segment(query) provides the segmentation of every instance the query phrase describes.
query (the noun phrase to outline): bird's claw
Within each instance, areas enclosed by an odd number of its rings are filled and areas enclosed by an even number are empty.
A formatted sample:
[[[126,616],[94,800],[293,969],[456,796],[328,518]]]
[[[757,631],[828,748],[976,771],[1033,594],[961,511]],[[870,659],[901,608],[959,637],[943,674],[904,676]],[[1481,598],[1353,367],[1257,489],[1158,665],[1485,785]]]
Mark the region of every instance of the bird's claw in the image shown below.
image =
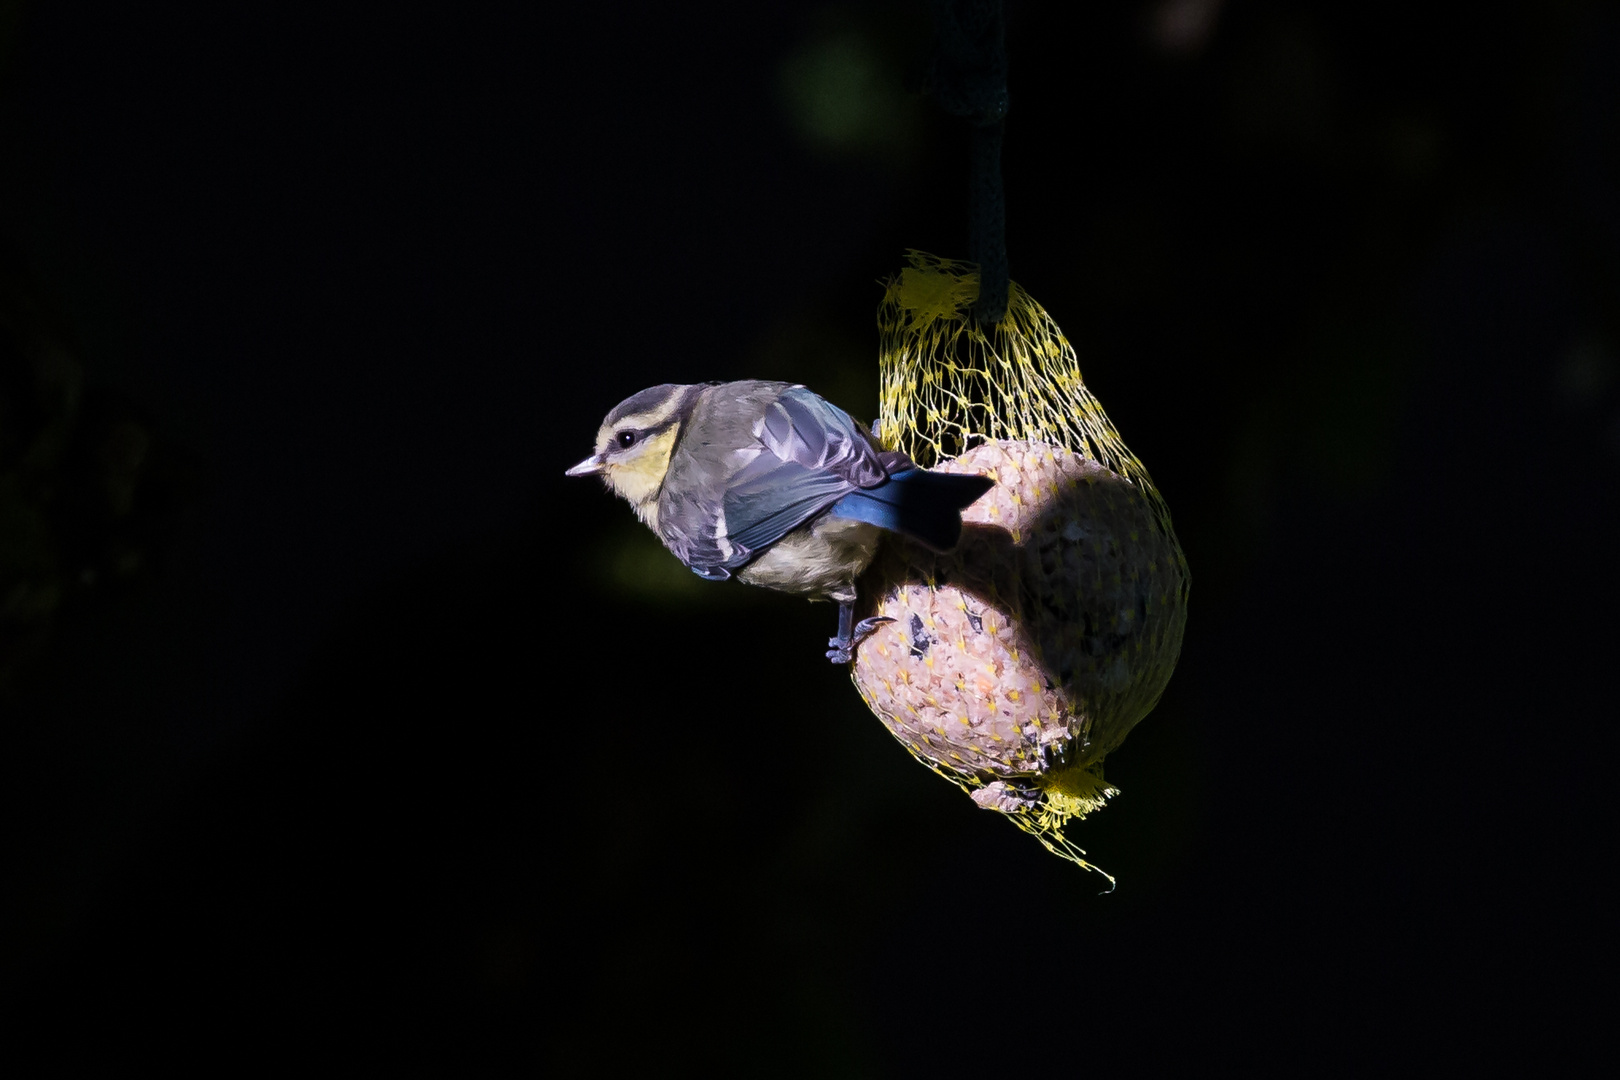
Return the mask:
[[[858,645],[883,625],[897,621],[893,618],[884,616],[873,616],[858,622],[852,632],[852,645]]]
[[[828,643],[830,647],[826,654],[828,659],[835,664],[848,664],[852,662],[854,650],[868,637],[881,626],[896,621],[892,618],[878,616],[865,619],[854,626],[847,636],[842,635],[828,639]]]

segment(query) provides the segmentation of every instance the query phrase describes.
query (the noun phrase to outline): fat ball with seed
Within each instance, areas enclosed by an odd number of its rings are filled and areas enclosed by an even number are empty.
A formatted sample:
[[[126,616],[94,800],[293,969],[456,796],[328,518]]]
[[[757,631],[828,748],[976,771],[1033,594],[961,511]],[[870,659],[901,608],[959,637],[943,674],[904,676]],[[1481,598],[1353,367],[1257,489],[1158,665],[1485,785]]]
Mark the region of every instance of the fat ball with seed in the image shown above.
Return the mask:
[[[681,562],[704,579],[719,581],[735,576],[742,582],[839,603],[839,628],[826,655],[836,663],[849,663],[859,640],[887,618],[853,625],[856,581],[873,561],[884,531],[898,533],[939,553],[954,549],[961,532],[961,512],[991,488],[992,481],[982,476],[938,473],[922,469],[902,452],[884,449],[867,427],[801,385],[763,380],[657,385],[622,401],[602,421],[593,454],[567,471],[567,476],[600,475]]]

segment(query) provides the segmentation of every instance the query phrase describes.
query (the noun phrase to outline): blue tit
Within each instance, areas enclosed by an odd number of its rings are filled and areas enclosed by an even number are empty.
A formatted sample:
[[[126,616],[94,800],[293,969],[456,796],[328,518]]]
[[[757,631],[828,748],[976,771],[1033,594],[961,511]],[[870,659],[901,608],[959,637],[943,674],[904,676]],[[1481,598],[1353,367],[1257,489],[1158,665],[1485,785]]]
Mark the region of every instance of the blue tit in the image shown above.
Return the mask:
[[[566,472],[568,476],[600,475],[681,562],[704,579],[719,581],[735,576],[745,583],[839,603],[839,626],[827,655],[836,663],[849,663],[860,639],[887,619],[853,622],[856,581],[873,560],[884,530],[900,533],[940,552],[951,550],[960,538],[961,512],[994,485],[986,477],[928,472],[897,451],[884,449],[865,426],[803,386],[782,382],[746,381],[655,385],[612,408],[598,431],[595,453]]]

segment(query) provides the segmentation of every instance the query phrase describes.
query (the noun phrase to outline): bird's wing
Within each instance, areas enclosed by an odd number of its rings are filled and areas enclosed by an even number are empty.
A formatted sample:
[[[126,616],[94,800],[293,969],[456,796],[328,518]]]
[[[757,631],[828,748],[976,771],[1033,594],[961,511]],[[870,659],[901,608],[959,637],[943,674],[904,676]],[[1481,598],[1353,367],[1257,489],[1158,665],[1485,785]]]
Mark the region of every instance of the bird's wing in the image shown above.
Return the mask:
[[[804,387],[795,386],[782,393],[767,409],[755,426],[755,435],[781,461],[795,463],[807,469],[824,470],[839,476],[853,487],[868,488],[883,483],[889,474],[871,437],[864,427],[847,414]]]
[[[834,474],[819,470],[810,470],[791,462],[786,462],[761,475],[756,483],[728,490],[724,500],[724,519],[728,540],[734,549],[727,566],[739,566],[748,561],[754,553],[770,545],[855,489],[846,481]]]
[[[875,486],[888,479],[883,462],[868,433],[850,416],[803,387],[791,387],[770,404],[753,431],[765,449],[730,480],[722,504],[724,534],[733,550],[723,564],[729,568],[742,565],[757,551],[776,541],[852,491]]]

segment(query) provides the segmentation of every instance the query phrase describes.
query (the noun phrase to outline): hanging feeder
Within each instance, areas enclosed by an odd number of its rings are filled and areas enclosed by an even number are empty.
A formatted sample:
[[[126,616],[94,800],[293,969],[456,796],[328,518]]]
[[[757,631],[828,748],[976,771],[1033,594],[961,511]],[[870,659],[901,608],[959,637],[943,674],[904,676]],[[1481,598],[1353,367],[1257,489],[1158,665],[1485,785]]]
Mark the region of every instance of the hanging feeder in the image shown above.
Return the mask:
[[[1158,702],[1179,655],[1189,591],[1189,573],[1164,501],[1081,379],[1076,355],[1049,315],[1015,283],[1010,283],[1006,314],[987,331],[972,315],[979,290],[977,267],[912,251],[909,266],[890,282],[880,308],[882,397],[877,436],[925,467],[989,476],[996,486],[963,514],[964,532],[957,550],[942,556],[896,536],[861,584],[873,614],[893,619],[862,643],[853,666],[854,681],[867,705],[914,756],[968,792],[980,806],[1003,813],[1057,854],[1090,868],[1062,829],[1118,793],[1103,778],[1103,760]]]

